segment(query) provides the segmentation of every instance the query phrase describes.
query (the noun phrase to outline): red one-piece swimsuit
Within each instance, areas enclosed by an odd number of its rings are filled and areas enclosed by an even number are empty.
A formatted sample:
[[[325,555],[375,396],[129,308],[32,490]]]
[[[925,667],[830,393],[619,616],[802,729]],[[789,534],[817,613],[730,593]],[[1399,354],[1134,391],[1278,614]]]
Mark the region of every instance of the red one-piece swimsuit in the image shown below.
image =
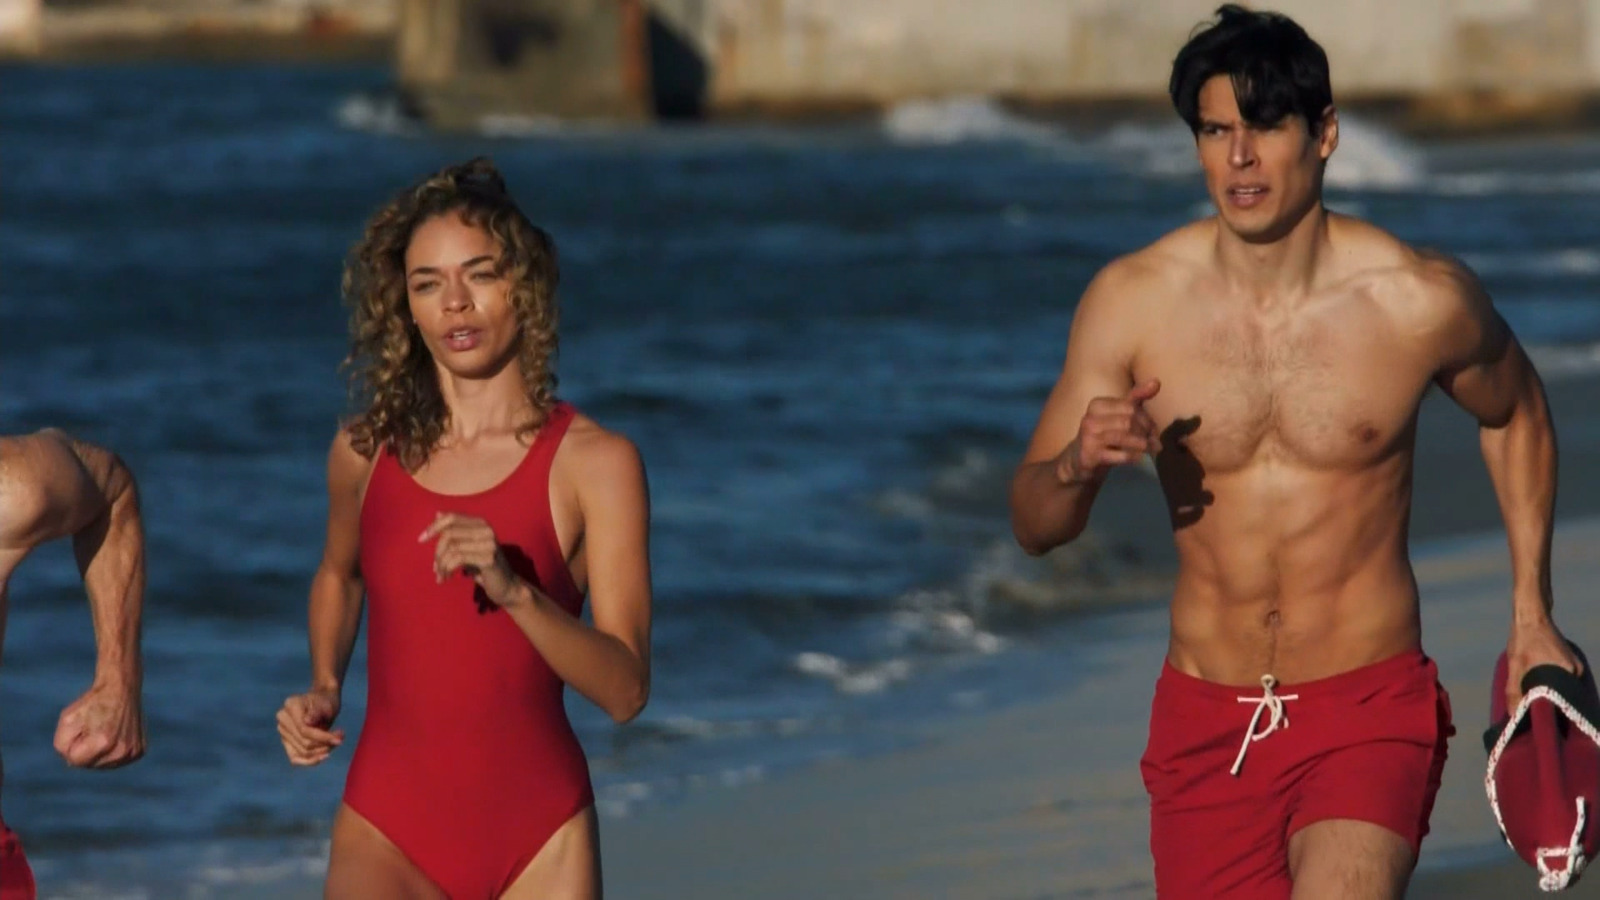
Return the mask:
[[[513,570],[576,617],[584,602],[563,557],[553,522],[549,486],[553,457],[576,412],[568,403],[556,403],[518,467],[495,487],[470,495],[442,495],[420,486],[387,449],[381,452],[370,477],[360,516],[360,564],[368,599],[368,702],[364,725],[348,774],[343,801],[375,826],[453,900],[493,898],[505,891],[561,825],[594,801],[587,762],[563,706],[564,684],[506,612],[490,604],[470,577],[457,573],[437,584],[433,569],[435,542],[417,539],[440,511],[479,517],[490,523]]]

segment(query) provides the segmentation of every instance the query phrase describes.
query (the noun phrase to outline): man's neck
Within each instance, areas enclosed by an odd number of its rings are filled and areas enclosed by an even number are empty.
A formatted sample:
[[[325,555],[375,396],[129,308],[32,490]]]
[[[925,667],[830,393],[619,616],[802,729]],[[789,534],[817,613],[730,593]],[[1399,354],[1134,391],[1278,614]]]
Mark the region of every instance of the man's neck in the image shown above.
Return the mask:
[[[1318,202],[1284,235],[1271,241],[1253,242],[1245,240],[1219,222],[1215,252],[1220,271],[1227,283],[1242,295],[1263,306],[1274,305],[1303,297],[1311,292],[1328,243],[1328,212]]]

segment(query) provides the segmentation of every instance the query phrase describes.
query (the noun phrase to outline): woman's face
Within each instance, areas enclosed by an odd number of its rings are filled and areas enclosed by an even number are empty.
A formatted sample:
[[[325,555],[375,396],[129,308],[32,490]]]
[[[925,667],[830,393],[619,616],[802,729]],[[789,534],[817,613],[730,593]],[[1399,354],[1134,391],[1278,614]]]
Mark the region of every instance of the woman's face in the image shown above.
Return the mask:
[[[501,246],[487,230],[465,222],[458,213],[449,213],[426,220],[415,229],[405,255],[406,288],[409,308],[427,349],[440,367],[453,376],[478,379],[494,375],[515,357],[519,329],[511,294],[511,283],[500,271]]]

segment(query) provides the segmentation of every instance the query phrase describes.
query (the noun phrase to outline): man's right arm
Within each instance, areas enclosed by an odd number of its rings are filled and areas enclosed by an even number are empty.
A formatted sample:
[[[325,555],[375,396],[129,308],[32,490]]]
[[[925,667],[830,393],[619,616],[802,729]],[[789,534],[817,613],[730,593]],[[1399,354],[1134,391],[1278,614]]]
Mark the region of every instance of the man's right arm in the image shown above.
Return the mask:
[[[1136,460],[1142,454],[1117,447],[1128,439],[1119,434],[1084,434],[1084,420],[1097,398],[1124,398],[1132,386],[1132,343],[1126,317],[1116,307],[1127,285],[1127,261],[1114,262],[1101,271],[1089,285],[1074,312],[1062,373],[1048,397],[1023,460],[1015,472],[1010,488],[1011,520],[1016,541],[1029,555],[1040,555],[1077,538],[1083,530],[1107,468],[1106,464]]]
[[[116,454],[107,449],[65,436],[95,489],[85,507],[105,506],[73,535],[73,548],[90,602],[97,648],[96,685],[114,685],[136,697],[143,686],[140,647],[142,611],[146,582],[144,540],[138,490],[132,473]]]
[[[359,569],[359,524],[362,493],[372,463],[352,448],[348,432],[341,430],[330,449],[327,466],[329,511],[324,553],[311,585],[308,622],[311,663],[311,690],[339,695],[358,632],[365,586]]]
[[[135,478],[121,459],[112,451],[49,427],[27,437],[13,440],[5,509],[0,512],[0,550],[12,566],[36,546],[69,536],[91,606],[97,652],[95,683],[138,694],[142,682],[139,655],[140,624],[145,583],[144,535]]]
[[[114,452],[52,428],[9,442],[13,458],[8,460],[5,510],[0,511],[0,585],[27,552],[40,544],[70,536],[90,605],[96,651],[95,675],[89,689],[60,713],[54,744],[71,765],[107,769],[137,761],[146,749],[141,709],[142,669],[140,658],[140,635],[145,579],[144,537],[137,486],[130,470]]]

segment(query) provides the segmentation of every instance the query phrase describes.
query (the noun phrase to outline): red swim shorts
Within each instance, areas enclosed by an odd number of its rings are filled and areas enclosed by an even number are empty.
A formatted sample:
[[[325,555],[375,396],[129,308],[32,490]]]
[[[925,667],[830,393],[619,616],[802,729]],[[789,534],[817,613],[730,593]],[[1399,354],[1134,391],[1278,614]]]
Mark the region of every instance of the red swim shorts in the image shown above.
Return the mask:
[[[36,900],[36,889],[31,870],[23,853],[22,846],[16,835],[0,823],[0,900]]]
[[[1329,819],[1353,819],[1377,824],[1405,838],[1415,855],[1425,834],[1446,758],[1447,742],[1454,732],[1448,695],[1438,680],[1436,665],[1418,650],[1339,675],[1294,685],[1280,685],[1263,676],[1263,686],[1242,688],[1204,681],[1165,665],[1156,685],[1149,739],[1140,767],[1151,802],[1151,845],[1159,898],[1288,898],[1292,889],[1288,861],[1289,839],[1302,827]]]

